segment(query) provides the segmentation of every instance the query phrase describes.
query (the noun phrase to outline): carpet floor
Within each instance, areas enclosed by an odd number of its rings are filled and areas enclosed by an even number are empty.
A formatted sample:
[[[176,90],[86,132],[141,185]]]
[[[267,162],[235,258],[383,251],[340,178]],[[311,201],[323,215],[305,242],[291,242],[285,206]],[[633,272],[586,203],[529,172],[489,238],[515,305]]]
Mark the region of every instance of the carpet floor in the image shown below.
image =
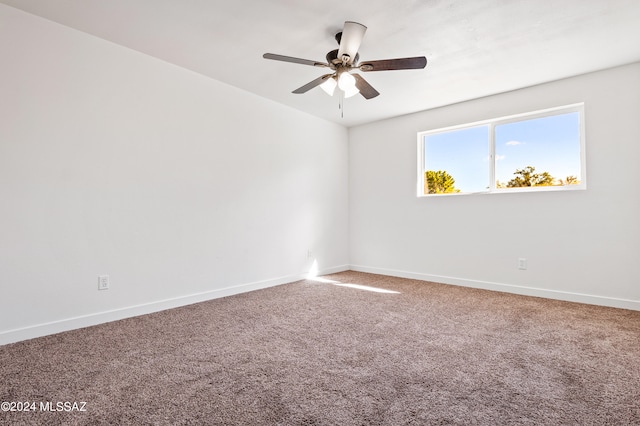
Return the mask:
[[[13,411],[0,411],[0,424],[88,424],[325,425],[640,425],[640,312],[580,304],[349,271],[311,280],[306,280],[0,347],[0,402],[12,402]]]

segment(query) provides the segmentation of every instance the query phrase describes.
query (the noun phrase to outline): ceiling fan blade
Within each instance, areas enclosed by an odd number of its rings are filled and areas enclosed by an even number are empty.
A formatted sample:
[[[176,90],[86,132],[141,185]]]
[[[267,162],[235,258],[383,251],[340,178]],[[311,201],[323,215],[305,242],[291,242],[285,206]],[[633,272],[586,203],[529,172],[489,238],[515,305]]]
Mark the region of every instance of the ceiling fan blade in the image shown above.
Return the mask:
[[[381,94],[369,84],[363,77],[355,73],[351,75],[353,75],[356,80],[356,86],[360,92],[360,93],[364,98],[369,99],[373,98]]]
[[[293,91],[292,93],[299,94],[305,93],[306,92],[313,88],[322,84],[328,78],[332,77],[334,75],[332,74],[326,74],[308,83]]]
[[[281,61],[313,66],[324,67],[328,67],[328,64],[316,61],[292,57],[281,55],[269,53],[265,53],[262,58]]]
[[[338,59],[341,59],[345,55],[349,56],[348,64],[352,64],[357,54],[367,28],[366,26],[352,21],[346,21],[342,32],[340,44],[338,51]]]
[[[377,71],[392,70],[415,69],[421,69],[426,67],[427,63],[426,57],[422,56],[420,57],[416,57],[392,59],[371,61],[362,62],[359,66],[360,70],[364,72]]]

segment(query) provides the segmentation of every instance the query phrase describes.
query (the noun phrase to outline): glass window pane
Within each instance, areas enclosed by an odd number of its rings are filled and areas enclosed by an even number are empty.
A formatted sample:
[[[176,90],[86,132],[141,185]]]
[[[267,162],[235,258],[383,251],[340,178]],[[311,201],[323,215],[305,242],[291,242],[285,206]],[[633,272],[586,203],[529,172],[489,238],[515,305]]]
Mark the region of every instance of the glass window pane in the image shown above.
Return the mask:
[[[554,186],[579,184],[581,175],[581,165],[580,114],[576,112],[562,114],[498,125],[495,128],[495,175],[497,189],[506,188],[536,186]]]
[[[439,133],[424,135],[425,193],[478,192],[487,190],[489,186],[488,161],[488,126],[480,126]],[[453,185],[449,177],[453,179]]]

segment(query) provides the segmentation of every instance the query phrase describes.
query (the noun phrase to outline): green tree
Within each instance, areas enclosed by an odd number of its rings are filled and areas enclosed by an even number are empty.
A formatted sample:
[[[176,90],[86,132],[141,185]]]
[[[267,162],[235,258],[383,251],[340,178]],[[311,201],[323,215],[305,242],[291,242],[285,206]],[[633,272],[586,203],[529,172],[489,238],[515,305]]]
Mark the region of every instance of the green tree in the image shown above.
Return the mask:
[[[580,183],[580,181],[577,177],[572,175],[573,176],[567,176],[564,181],[562,180],[560,180],[560,184],[563,185],[576,185]]]
[[[424,186],[424,194],[458,193],[460,190],[455,188],[455,179],[445,171],[440,170],[436,171],[429,170],[425,171]]]
[[[528,166],[523,169],[517,169],[514,173],[515,177],[507,183],[507,187],[520,187],[543,186],[548,186],[553,185],[554,179],[548,172],[535,173],[535,167],[531,166]]]

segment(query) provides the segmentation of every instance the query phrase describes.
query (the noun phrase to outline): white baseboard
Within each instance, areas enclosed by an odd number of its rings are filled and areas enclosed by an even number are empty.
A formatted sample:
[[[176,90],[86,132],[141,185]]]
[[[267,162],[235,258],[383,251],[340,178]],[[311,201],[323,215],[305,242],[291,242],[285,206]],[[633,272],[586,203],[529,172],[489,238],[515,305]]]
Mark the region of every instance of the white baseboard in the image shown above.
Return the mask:
[[[0,345],[2,345],[86,327],[174,308],[182,306],[293,282],[307,278],[307,273],[282,277],[232,286],[206,292],[169,299],[76,317],[0,332]],[[635,310],[640,311],[640,301],[607,297],[513,285],[404,271],[358,265],[341,265],[320,270],[317,275],[323,275],[341,272],[349,270],[455,285],[566,301]]]
[[[72,330],[151,313],[232,295],[266,288],[302,280],[307,278],[308,273],[293,275],[237,285],[195,294],[188,295],[107,311],[29,326],[22,328],[0,332],[0,345],[2,345]],[[323,269],[317,273],[321,275],[345,271],[349,269],[349,265],[344,265]]]
[[[640,311],[640,301],[627,299],[614,298],[577,293],[552,290],[523,286],[474,280],[443,276],[380,268],[357,265],[351,265],[350,269],[355,271],[420,280],[453,285],[510,293],[552,299],[595,305],[634,310]]]
[[[348,265],[341,265],[329,268],[325,268],[318,272],[318,276],[322,275],[326,275],[347,271],[351,269],[351,265],[346,264]],[[303,278],[308,278],[308,275]]]

